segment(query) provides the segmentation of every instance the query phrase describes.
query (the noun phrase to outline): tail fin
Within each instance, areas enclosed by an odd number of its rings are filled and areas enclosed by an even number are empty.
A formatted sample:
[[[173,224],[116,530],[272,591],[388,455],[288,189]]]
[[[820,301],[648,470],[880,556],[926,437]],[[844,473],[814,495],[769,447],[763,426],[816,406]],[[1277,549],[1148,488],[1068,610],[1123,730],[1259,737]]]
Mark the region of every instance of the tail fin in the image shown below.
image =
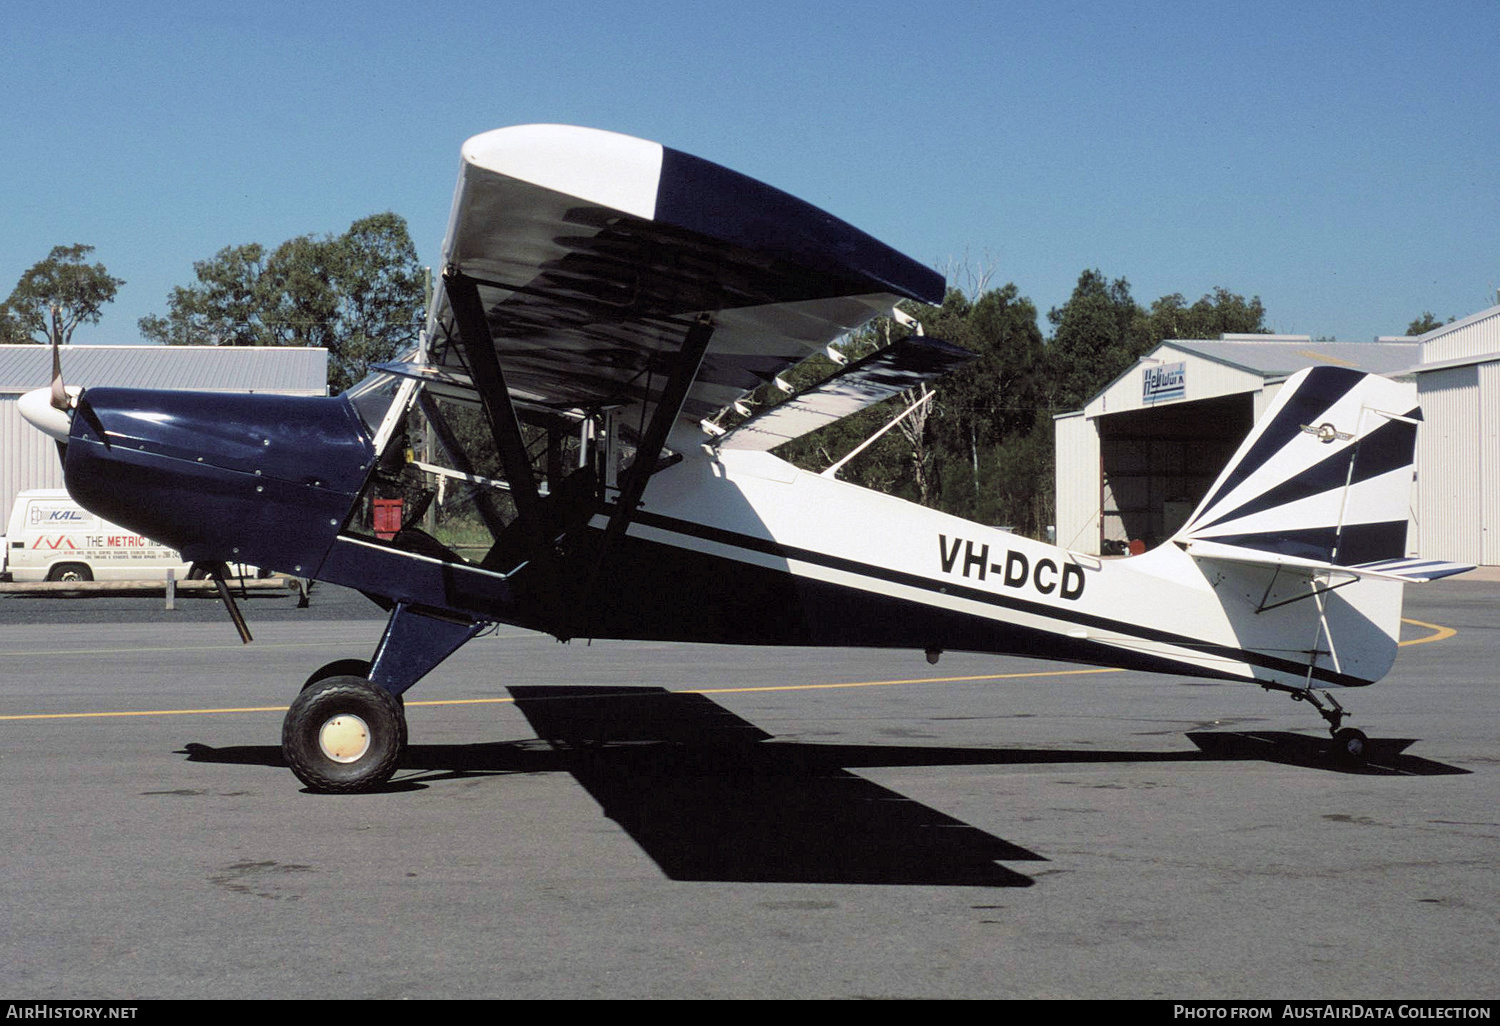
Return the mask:
[[[1406,540],[1413,480],[1416,431],[1421,418],[1413,386],[1341,368],[1315,367],[1292,376],[1173,541],[1201,564],[1214,568],[1214,589],[1239,645],[1262,656],[1256,678],[1269,686],[1293,689],[1331,684],[1358,685],[1376,681],[1389,670],[1398,648],[1402,585],[1472,569],[1466,566],[1406,558]]]
[[[1413,386],[1343,368],[1319,366],[1292,376],[1174,540],[1191,551],[1228,557],[1227,547],[1250,561],[1352,567],[1405,559],[1416,429],[1421,418]]]

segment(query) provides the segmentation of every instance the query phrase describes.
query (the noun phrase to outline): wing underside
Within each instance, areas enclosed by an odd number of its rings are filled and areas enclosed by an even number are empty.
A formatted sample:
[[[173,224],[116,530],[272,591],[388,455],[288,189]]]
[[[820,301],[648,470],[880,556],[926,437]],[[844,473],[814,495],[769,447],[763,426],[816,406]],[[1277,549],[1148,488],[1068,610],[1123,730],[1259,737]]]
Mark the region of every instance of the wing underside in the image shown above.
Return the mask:
[[[896,342],[848,366],[827,379],[737,425],[715,443],[720,448],[766,451],[949,373],[976,358],[976,353],[933,338],[915,335]]]
[[[711,318],[711,335],[681,407],[682,417],[704,418],[904,299],[941,303],[944,286],[941,276],[834,217],[748,177],[657,144],[600,131],[562,126],[526,126],[490,132],[467,142],[444,251],[446,278],[432,305],[425,364],[434,372],[469,378],[475,354],[465,350],[452,296],[457,279],[476,294],[510,393],[516,403],[560,411],[622,409],[649,401],[676,367],[692,326]]]

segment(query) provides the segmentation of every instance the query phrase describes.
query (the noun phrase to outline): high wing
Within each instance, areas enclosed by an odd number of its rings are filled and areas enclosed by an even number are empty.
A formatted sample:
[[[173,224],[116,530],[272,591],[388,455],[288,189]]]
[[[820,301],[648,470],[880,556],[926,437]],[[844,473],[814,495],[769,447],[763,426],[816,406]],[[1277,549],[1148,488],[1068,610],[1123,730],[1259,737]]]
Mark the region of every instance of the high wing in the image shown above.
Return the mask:
[[[444,250],[445,279],[432,307],[423,373],[485,384],[485,373],[473,363],[490,361],[464,343],[466,309],[483,316],[506,387],[518,408],[592,411],[628,408],[650,400],[685,359],[684,343],[696,323],[712,331],[680,405],[680,416],[701,419],[904,299],[941,303],[943,277],[821,210],[734,171],[658,144],[603,131],[554,124],[502,128],[467,140]]]

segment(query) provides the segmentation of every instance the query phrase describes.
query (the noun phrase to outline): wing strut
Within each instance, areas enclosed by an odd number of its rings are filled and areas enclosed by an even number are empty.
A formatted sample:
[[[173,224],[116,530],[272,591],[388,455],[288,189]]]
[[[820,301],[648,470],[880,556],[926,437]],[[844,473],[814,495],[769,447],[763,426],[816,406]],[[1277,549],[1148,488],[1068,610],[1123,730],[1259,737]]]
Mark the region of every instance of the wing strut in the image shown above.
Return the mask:
[[[417,403],[437,438],[439,444],[458,471],[475,478],[474,469],[462,447],[454,437],[448,424],[424,389],[417,392]],[[475,505],[492,536],[498,538],[505,528],[505,524],[486,488],[475,489],[474,497]]]
[[[620,491],[578,605],[586,632],[592,597],[600,569],[612,545],[629,525],[651,476],[655,472],[672,427],[678,418],[690,388],[697,375],[714,330],[712,314],[704,313],[699,315],[688,329],[669,376],[659,396],[649,424],[637,448],[635,459],[622,476]]]
[[[476,281],[451,266],[444,271],[444,284],[455,318],[471,375],[519,515],[524,520],[534,524],[540,496],[531,469],[518,419],[498,357]]]

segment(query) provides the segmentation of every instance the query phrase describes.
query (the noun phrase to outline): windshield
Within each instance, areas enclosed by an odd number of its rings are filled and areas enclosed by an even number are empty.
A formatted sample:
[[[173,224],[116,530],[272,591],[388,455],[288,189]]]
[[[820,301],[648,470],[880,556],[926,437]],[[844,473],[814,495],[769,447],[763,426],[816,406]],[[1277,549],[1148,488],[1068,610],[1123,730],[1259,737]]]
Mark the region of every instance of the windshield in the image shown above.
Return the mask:
[[[372,436],[376,436],[392,404],[398,396],[402,379],[389,373],[377,372],[372,374],[342,393],[351,401],[364,424]]]

